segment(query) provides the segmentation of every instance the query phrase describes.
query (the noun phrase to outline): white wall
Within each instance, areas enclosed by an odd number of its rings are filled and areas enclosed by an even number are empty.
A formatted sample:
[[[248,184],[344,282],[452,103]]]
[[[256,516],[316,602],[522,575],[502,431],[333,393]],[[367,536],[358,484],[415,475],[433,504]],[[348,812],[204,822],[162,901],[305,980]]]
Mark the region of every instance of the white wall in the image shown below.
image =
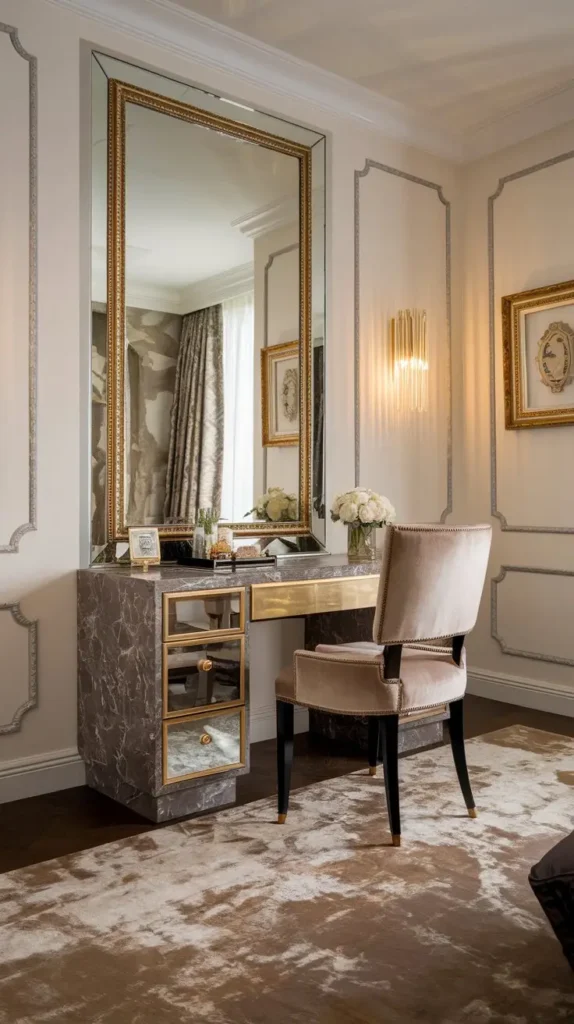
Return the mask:
[[[326,103],[321,107],[255,84],[249,67],[240,78],[208,61],[201,65],[183,57],[177,32],[170,50],[112,30],[101,21],[87,19],[46,0],[0,0],[0,21],[17,26],[22,46],[38,59],[38,206],[39,356],[38,379],[38,530],[23,537],[18,554],[0,554],[0,602],[18,602],[29,620],[38,620],[38,706],[23,717],[20,731],[0,736],[0,798],[75,783],[82,777],[76,751],[75,571],[80,564],[80,548],[87,551],[89,463],[87,429],[89,406],[89,240],[84,229],[89,220],[86,182],[80,179],[80,152],[89,128],[85,95],[80,118],[80,44],[82,40],[214,89],[329,133],[327,381],[326,464],[328,502],[334,493],[351,487],[354,481],[353,310],[354,266],[354,174],[369,158],[440,184],[446,197],[455,201],[455,171],[445,162],[391,140],[355,119],[347,120]],[[393,214],[393,232],[420,233],[403,269],[393,267],[391,308],[407,299],[414,261],[431,282],[442,251],[434,209],[428,222],[413,216],[409,199]],[[10,65],[2,63],[2,117],[9,122],[12,158],[19,174],[27,175],[27,128],[21,73],[12,59]],[[28,682],[27,647],[12,627],[3,637],[0,677],[1,722],[11,719],[14,702],[25,699]],[[2,463],[2,490],[24,491],[28,470],[26,450],[15,442]],[[253,684],[265,705],[265,686],[271,695],[275,662],[282,656],[271,627],[258,638],[265,667]],[[22,365],[6,357],[15,351],[1,330],[2,369],[27,416]],[[389,195],[374,182],[363,203],[362,211],[382,232],[387,226]],[[372,258],[380,263],[377,282],[387,280],[395,253],[377,249],[361,254],[360,271],[369,288],[373,279]],[[376,457],[379,428],[377,416],[367,413],[363,441],[371,459]],[[327,549],[345,550],[345,530],[328,522]],[[20,260],[17,288],[26,287]],[[23,345],[24,327],[20,322],[14,329]]]
[[[574,662],[574,638],[571,627],[574,590],[574,475],[572,469],[574,426],[505,430],[501,342],[501,296],[574,278],[574,208],[571,199],[574,187],[574,158],[555,163],[555,158],[574,151],[574,122],[502,152],[466,168],[464,319],[464,373],[462,390],[457,388],[458,426],[455,471],[455,516],[459,520],[490,521],[493,482],[496,487],[496,509],[490,579],[504,576],[491,587],[487,584],[480,620],[469,644],[469,662],[474,671],[473,692],[573,715],[574,668],[548,660],[558,656]],[[488,199],[493,198],[493,310],[494,316],[495,442],[491,444]],[[559,573],[503,571],[502,566],[555,570]],[[500,646],[527,653],[527,657],[504,653]],[[500,185],[500,180],[510,174],[517,177]],[[550,532],[552,528],[571,531],[567,533]]]

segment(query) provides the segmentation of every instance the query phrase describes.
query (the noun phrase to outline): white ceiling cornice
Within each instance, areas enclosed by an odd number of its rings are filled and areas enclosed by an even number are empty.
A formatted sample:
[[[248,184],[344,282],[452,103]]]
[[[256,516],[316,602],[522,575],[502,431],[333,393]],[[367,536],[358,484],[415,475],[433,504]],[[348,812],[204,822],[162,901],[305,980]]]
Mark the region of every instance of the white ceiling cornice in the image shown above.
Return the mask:
[[[312,104],[325,111],[383,133],[396,141],[419,148],[441,158],[460,161],[464,158],[463,144],[396,101],[382,97],[355,83],[285,53],[165,0],[45,0],[50,3],[104,24],[111,28],[200,64],[234,76],[253,85],[265,88],[266,92],[289,96]]]
[[[458,163],[476,160],[573,120],[574,85],[569,85],[458,135],[447,132],[441,125],[398,102],[384,97],[349,80],[304,61],[166,0],[44,0],[51,4],[91,19],[117,31],[196,63],[233,76],[239,80],[264,89],[267,93],[291,97],[353,123],[382,133],[391,139]],[[320,119],[313,127],[322,130]]]

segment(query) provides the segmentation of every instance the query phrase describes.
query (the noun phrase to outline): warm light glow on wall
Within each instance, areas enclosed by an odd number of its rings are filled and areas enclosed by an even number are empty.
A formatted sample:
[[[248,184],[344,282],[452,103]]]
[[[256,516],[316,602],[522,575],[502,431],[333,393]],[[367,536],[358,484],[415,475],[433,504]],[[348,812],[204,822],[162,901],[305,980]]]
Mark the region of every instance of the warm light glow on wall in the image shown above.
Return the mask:
[[[399,310],[396,318],[391,318],[390,328],[392,380],[396,409],[400,412],[423,412],[428,410],[428,383],[429,371],[426,314],[426,310]]]

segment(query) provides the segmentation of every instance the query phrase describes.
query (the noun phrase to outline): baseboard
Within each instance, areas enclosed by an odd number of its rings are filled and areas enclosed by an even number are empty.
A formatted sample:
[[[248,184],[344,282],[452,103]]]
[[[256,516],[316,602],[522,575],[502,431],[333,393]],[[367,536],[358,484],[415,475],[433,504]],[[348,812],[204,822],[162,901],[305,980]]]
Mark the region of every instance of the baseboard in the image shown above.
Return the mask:
[[[78,786],[85,785],[85,767],[77,749],[71,748],[66,750],[57,751],[49,755],[37,755],[0,763],[0,804]]]
[[[574,685],[570,687],[545,681],[535,680],[525,677],[503,674],[497,674],[481,669],[469,667],[467,691],[471,694],[495,700],[574,718]]]
[[[276,707],[274,703],[251,710],[250,719],[250,742],[253,743],[276,738]],[[309,715],[307,709],[296,707],[294,715],[294,729],[295,733],[307,732],[309,728]]]

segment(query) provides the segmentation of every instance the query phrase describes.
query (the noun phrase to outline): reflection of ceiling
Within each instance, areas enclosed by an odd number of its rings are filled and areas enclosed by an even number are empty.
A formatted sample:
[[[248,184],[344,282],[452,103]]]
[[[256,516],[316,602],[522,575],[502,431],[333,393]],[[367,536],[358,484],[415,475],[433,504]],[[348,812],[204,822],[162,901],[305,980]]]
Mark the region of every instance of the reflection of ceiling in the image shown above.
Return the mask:
[[[240,229],[244,221],[261,208],[293,208],[297,201],[299,185],[299,168],[297,159],[129,103],[127,108],[126,173],[126,289],[155,296],[171,293],[180,295],[199,281],[244,265],[253,261],[253,239]],[[106,241],[106,148],[94,131],[93,216],[93,252],[95,275],[103,279]]]
[[[217,0],[172,0],[175,4],[329,71],[433,118],[433,123],[458,136],[469,134],[486,122],[496,121],[573,85],[574,0],[353,0]]]

